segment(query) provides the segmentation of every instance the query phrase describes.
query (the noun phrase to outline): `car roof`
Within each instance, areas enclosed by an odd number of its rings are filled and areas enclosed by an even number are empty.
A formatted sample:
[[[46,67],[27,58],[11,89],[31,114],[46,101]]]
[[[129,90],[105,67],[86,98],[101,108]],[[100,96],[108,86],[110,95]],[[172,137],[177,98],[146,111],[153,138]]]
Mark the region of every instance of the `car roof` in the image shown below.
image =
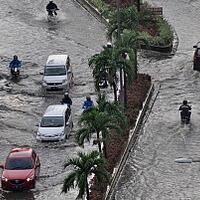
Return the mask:
[[[19,148],[15,148],[11,150],[8,157],[10,158],[17,157],[31,157],[33,149],[29,147],[17,147]]]
[[[67,105],[51,105],[49,106],[48,106],[45,112],[44,116],[62,116],[64,115],[66,110],[68,107]]]
[[[50,66],[61,65],[65,65],[66,63],[66,61],[68,57],[68,55],[61,54],[63,55],[49,55],[48,60],[47,58],[46,66]]]

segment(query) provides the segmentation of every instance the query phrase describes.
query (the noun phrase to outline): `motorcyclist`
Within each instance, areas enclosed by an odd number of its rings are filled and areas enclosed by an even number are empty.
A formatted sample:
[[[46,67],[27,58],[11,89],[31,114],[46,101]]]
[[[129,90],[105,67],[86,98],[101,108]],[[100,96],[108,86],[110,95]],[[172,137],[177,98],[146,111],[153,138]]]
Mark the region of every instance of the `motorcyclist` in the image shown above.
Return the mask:
[[[67,104],[69,108],[71,107],[72,103],[72,101],[70,97],[69,98],[69,94],[67,91],[64,95],[64,96],[61,101],[61,104]]]
[[[15,68],[19,69],[21,66],[21,61],[18,60],[18,56],[16,55],[14,55],[13,58],[14,59],[10,62],[9,67],[11,71],[11,74],[15,73],[14,72],[14,68]]]
[[[84,111],[88,110],[94,107],[94,105],[93,101],[92,101],[90,96],[86,96],[86,99],[83,104],[82,109],[84,109]]]
[[[53,12],[56,16],[57,14],[56,10],[59,10],[57,6],[53,1],[49,1],[49,2],[46,7],[46,9],[49,15],[53,15]]]
[[[183,103],[179,108],[179,109],[181,112],[181,118],[185,118],[183,117],[188,116],[190,120],[191,113],[190,110],[191,110],[191,106],[188,105],[188,101],[186,100],[184,100]]]

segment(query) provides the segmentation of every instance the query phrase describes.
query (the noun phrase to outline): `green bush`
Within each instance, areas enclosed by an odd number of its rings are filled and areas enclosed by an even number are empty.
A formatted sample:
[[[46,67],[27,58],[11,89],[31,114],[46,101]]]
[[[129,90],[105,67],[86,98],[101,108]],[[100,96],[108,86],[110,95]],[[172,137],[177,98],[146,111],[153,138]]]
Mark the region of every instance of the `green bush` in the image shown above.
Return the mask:
[[[156,45],[171,45],[173,40],[173,33],[171,29],[171,27],[166,20],[161,17],[157,17],[156,25],[158,29],[158,35],[154,37],[153,36],[153,40],[152,43]]]
[[[115,8],[113,8],[104,2],[105,1],[99,0],[89,0],[89,1],[93,6],[97,8],[100,13],[106,18],[109,18],[109,16],[112,12],[114,9]]]
[[[138,17],[140,18],[139,21],[143,24],[140,24],[144,26],[150,24],[155,24],[156,30],[157,28],[158,33],[157,35],[153,37],[151,36],[147,33],[145,33],[145,38],[146,36],[149,40],[151,45],[155,45],[162,46],[171,45],[173,40],[173,33],[171,27],[166,20],[159,16],[156,16],[152,15],[148,9],[149,5],[146,3],[148,5],[144,6],[144,12],[139,13]],[[99,10],[99,11],[106,19],[110,19],[113,15],[116,10],[116,8],[107,4],[102,0],[89,0],[90,3]]]

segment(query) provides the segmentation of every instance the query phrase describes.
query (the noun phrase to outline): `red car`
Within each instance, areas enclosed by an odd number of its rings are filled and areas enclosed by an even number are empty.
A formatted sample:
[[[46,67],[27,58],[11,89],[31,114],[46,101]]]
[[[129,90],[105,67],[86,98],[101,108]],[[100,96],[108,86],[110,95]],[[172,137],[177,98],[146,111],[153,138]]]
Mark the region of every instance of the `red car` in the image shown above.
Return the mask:
[[[27,189],[31,189],[35,188],[35,183],[36,179],[39,175],[40,169],[40,162],[39,158],[33,149],[29,147],[20,147],[12,149],[7,158],[6,161],[5,165],[0,165],[0,166],[3,170],[1,179],[1,183],[2,189],[7,190],[16,190]]]

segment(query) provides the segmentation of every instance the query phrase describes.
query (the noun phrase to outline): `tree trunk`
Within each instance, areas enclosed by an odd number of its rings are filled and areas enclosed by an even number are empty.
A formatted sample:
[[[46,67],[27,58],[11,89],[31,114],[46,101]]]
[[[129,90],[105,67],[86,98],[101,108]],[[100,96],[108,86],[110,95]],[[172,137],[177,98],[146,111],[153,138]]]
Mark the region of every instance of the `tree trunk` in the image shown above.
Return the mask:
[[[140,0],[137,0],[137,11],[140,12]]]
[[[120,90],[123,91],[123,82],[122,78],[123,72],[122,68],[120,66]]]
[[[137,49],[134,49],[134,52],[135,56],[134,54],[135,58],[135,64],[134,71],[135,75],[134,73],[135,79],[137,79],[137,75],[138,69],[137,70],[138,65],[137,58]]]
[[[113,81],[113,85],[114,95],[114,101],[117,101],[117,90],[116,85]]]
[[[100,139],[99,132],[97,132],[97,140],[99,151],[100,154],[102,152],[101,147],[101,143]]]
[[[107,142],[103,141],[103,145],[104,153],[104,157],[107,158],[107,148],[106,143]]]
[[[90,200],[89,191],[89,185],[87,179],[86,182],[86,196],[87,200]]]
[[[127,79],[125,71],[124,74],[124,107],[127,108]]]

